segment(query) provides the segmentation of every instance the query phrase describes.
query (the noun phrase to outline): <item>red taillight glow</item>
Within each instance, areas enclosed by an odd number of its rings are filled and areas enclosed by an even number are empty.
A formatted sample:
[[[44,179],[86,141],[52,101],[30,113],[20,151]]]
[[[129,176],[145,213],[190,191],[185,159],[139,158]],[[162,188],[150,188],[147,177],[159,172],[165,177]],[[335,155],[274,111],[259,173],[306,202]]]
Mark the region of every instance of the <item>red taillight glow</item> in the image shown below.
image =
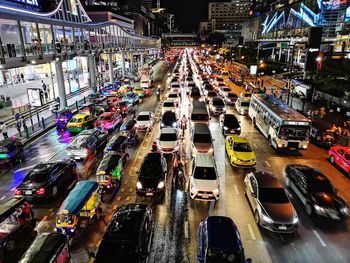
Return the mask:
[[[45,193],[45,188],[41,187],[43,188],[39,188],[36,192],[37,195],[44,195]]]
[[[22,195],[22,193],[17,187],[15,190],[15,195]]]

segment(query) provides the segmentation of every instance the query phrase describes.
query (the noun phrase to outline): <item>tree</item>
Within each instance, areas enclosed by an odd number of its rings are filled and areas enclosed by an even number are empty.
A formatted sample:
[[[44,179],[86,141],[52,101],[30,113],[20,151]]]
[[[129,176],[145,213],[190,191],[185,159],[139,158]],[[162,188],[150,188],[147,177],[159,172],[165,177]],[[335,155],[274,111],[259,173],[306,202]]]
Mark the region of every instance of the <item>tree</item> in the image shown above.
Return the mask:
[[[221,47],[224,42],[226,41],[226,37],[222,33],[218,32],[211,32],[206,39],[206,43],[210,44],[211,45],[216,45],[220,47]]]

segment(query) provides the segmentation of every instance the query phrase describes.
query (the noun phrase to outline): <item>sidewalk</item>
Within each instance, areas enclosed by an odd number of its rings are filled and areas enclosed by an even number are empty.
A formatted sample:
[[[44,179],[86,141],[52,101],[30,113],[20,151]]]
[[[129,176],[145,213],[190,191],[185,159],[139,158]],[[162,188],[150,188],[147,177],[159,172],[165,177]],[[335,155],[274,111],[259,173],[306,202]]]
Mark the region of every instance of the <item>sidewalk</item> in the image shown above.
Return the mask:
[[[8,137],[15,137],[22,138],[23,143],[26,143],[34,137],[46,131],[49,127],[53,127],[55,124],[55,119],[51,111],[49,105],[53,102],[49,102],[51,103],[46,104],[44,110],[35,112],[29,116],[24,119],[27,127],[28,133],[24,131],[22,125],[21,136],[19,134],[14,124],[8,126]],[[73,95],[67,95],[67,103],[69,107],[72,111],[76,110],[76,104],[81,105],[87,100],[87,96],[92,93],[91,89],[85,88],[81,89],[81,93],[77,92],[77,94]],[[0,134],[0,140],[3,140],[3,136],[4,135]]]

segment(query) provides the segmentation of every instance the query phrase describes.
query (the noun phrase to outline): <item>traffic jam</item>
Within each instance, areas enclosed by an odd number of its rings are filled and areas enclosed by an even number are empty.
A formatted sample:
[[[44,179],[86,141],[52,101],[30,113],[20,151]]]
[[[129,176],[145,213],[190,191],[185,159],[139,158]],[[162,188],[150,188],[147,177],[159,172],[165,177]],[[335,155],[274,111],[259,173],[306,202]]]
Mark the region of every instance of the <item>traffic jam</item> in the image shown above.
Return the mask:
[[[139,84],[127,78],[104,86],[75,112],[66,109],[56,112],[56,130],[49,139],[58,138],[60,143],[54,158],[30,165],[30,169],[22,170],[13,187],[13,197],[0,205],[0,262],[118,262],[182,262],[260,262],[246,240],[249,235],[258,240],[260,231],[283,236],[296,235],[306,216],[313,220],[330,220],[337,223],[347,220],[349,212],[347,203],[327,175],[319,169],[304,163],[288,163],[288,152],[304,153],[310,151],[311,120],[283,103],[272,95],[256,90],[242,88],[240,93],[231,85],[241,86],[241,80],[228,78],[229,70],[203,55],[199,48],[173,49],[165,56],[169,63],[162,67],[160,80],[153,80],[153,69],[142,69]],[[0,147],[0,161],[8,166],[23,165],[36,155],[26,155],[27,148],[17,139],[12,138]],[[333,145],[328,148],[328,161],[349,177],[350,171],[350,147]],[[247,204],[248,210],[239,217],[227,216],[237,200],[227,200],[234,191]],[[283,162],[275,161],[280,174],[268,170],[271,164],[260,158],[271,151],[277,156],[283,156]],[[234,176],[232,171],[237,172],[242,179],[229,187],[225,181]],[[242,218],[252,218],[254,225],[248,224],[247,230],[240,227]],[[84,259],[77,260],[77,251],[82,248],[87,251]],[[95,243],[93,249],[87,249],[87,243]],[[166,253],[173,253],[174,257],[170,260]],[[126,191],[133,197],[123,198]],[[259,137],[258,141],[251,136],[252,132]],[[44,232],[39,228],[48,224]]]

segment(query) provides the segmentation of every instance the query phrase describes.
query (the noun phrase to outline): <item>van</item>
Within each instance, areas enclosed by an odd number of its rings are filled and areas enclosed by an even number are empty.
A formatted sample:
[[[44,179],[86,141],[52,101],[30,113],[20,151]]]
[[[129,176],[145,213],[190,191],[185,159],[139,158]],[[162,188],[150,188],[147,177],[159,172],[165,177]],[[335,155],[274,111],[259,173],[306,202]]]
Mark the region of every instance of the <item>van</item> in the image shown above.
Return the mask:
[[[191,127],[194,127],[194,124],[197,123],[202,123],[208,125],[209,123],[209,115],[207,110],[206,103],[202,101],[194,100],[192,103],[192,108],[190,118],[190,123]]]
[[[213,143],[211,133],[209,129],[208,125],[201,123],[195,123],[192,132],[191,141],[192,145],[191,150],[191,154],[193,157],[198,153],[206,153],[213,154],[214,152],[213,147]]]
[[[203,221],[199,224],[198,233],[198,252],[197,259],[199,263],[210,262],[229,262],[246,263],[250,263],[253,261],[249,258],[246,259],[242,242],[239,231],[238,231],[237,227],[231,218],[223,216],[209,216]]]
[[[235,105],[237,112],[241,115],[248,115],[248,113],[250,102],[250,98],[243,97],[239,97],[236,102]]]

